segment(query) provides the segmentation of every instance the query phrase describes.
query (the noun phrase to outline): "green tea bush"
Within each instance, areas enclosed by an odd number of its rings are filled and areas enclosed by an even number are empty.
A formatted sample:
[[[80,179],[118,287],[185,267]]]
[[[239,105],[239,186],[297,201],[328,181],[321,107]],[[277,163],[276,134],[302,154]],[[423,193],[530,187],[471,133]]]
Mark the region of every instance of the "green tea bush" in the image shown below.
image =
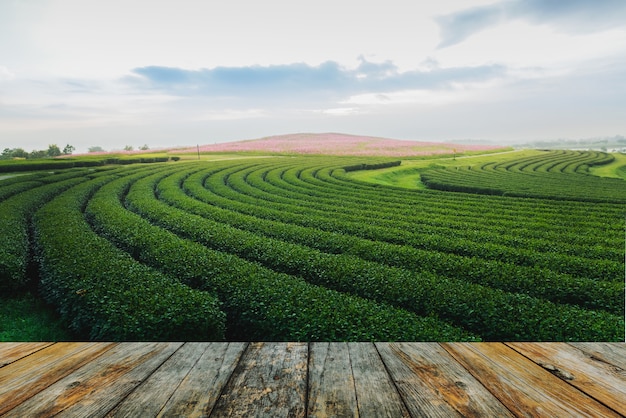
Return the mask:
[[[57,182],[52,182],[46,185],[40,185],[36,183],[28,182],[32,187],[6,199],[0,202],[0,292],[12,292],[24,289],[29,281],[28,266],[31,260],[30,221],[35,211],[45,203],[64,190],[85,180],[75,175],[68,179],[64,176]]]
[[[42,293],[59,308],[72,328],[93,339],[190,339],[195,332],[236,340],[442,340],[624,341],[623,204],[613,200],[601,203],[597,196],[619,196],[623,181],[595,183],[588,167],[611,160],[602,152],[562,152],[443,171],[460,185],[502,190],[503,196],[402,189],[353,180],[344,168],[373,169],[389,161],[381,158],[323,157],[264,158],[172,164],[146,164],[82,167],[51,169],[0,181],[0,285],[9,292],[24,285],[33,251],[40,263]],[[419,171],[427,177],[435,167]],[[522,192],[533,198],[511,197]],[[514,191],[509,186],[521,177]]]
[[[608,164],[614,160],[614,156],[601,152],[552,151],[542,155],[529,157],[525,159],[513,161],[501,166],[505,170],[498,170],[498,166],[486,167],[477,170],[470,167],[460,170],[456,167],[430,170],[423,172],[421,178],[423,183],[429,187],[438,190],[523,197],[594,202],[626,203],[626,183],[623,179],[605,178],[587,175],[589,166]]]
[[[296,277],[275,272],[226,253],[211,250],[197,243],[182,239],[149,223],[135,214],[125,210],[119,200],[124,194],[129,180],[123,179],[103,187],[89,203],[86,210],[90,220],[100,233],[143,261],[168,274],[175,274],[187,283],[217,293],[223,302],[229,321],[229,339],[281,340],[458,340],[476,339],[473,335],[433,317],[421,317],[407,311],[310,284]],[[137,185],[139,192],[150,191],[141,179],[131,187],[131,194]],[[150,210],[133,198],[131,207]]]
[[[424,272],[417,273],[366,261],[359,257],[323,253],[310,248],[248,233],[163,205],[154,200],[153,185],[149,183],[135,188],[128,198],[133,208],[160,225],[216,249],[238,255],[284,273],[300,276],[314,284],[401,307],[423,315],[434,314],[451,321],[490,340],[530,339],[543,340],[551,338],[552,328],[548,330],[537,324],[537,312],[544,316],[548,312],[558,317],[577,317],[579,321],[594,324],[593,331],[571,327],[566,323],[562,324],[558,337],[568,339],[602,338],[615,339],[619,332],[613,324],[621,318],[607,313],[597,313],[570,306],[563,306],[521,295],[505,293],[497,290]],[[489,300],[491,305],[485,306],[484,299]],[[167,191],[160,189],[158,194],[163,195]],[[458,313],[459,306],[463,307],[462,314]]]
[[[41,275],[40,289],[47,301],[58,307],[62,316],[72,330],[93,340],[221,340],[224,335],[224,315],[219,306],[219,302],[210,294],[189,288],[176,280],[139,263],[94,233],[84,219],[81,210],[91,194],[100,186],[114,178],[101,178],[73,188],[57,197],[38,211],[35,217],[35,229]]]
[[[474,257],[455,256],[450,253],[417,249],[411,246],[391,244],[379,241],[368,240],[353,236],[259,218],[203,203],[185,194],[179,186],[182,176],[178,174],[165,179],[157,185],[157,192],[162,200],[191,214],[195,214],[215,221],[200,223],[194,221],[195,226],[184,234],[219,248],[262,263],[285,272],[293,273],[300,258],[294,256],[294,252],[303,252],[307,247],[329,254],[344,254],[357,257],[361,259],[418,272],[430,272],[452,278],[456,278],[511,292],[519,292],[559,303],[574,304],[593,309],[605,309],[616,314],[624,314],[624,306],[620,297],[623,292],[623,285],[617,282],[599,281],[578,278],[535,267],[518,266],[514,264]],[[298,244],[306,247],[291,246],[287,243],[275,244],[273,239]],[[315,252],[302,256],[302,260],[318,258]],[[283,255],[278,250],[286,247],[287,254]],[[249,231],[253,234],[245,234],[242,230]]]
[[[184,186],[186,191],[209,203],[254,216],[313,228],[331,232],[338,231],[369,240],[386,242],[391,244],[406,245],[426,251],[440,251],[466,257],[476,257],[487,260],[502,260],[523,266],[549,268],[555,272],[588,279],[613,280],[622,276],[623,268],[622,261],[598,260],[572,256],[562,253],[542,252],[535,249],[518,248],[517,245],[500,245],[497,235],[491,234],[493,242],[479,242],[460,236],[451,228],[432,232],[422,224],[407,221],[407,217],[402,215],[393,217],[377,218],[375,224],[371,222],[371,217],[359,214],[360,209],[353,210],[347,200],[342,200],[342,210],[331,217],[322,209],[315,209],[308,205],[293,204],[271,201],[276,203],[260,204],[258,196],[251,196],[233,190],[234,182],[230,174],[226,180],[221,175],[206,177],[206,182],[199,176],[193,176],[194,182],[186,181]]]

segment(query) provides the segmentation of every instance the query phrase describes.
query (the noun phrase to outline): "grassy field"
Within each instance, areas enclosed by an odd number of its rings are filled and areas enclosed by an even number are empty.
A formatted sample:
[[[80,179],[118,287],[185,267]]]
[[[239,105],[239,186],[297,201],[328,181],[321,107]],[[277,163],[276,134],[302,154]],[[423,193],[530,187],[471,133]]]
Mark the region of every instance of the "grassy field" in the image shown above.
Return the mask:
[[[347,175],[352,178],[358,180],[371,182],[383,185],[414,189],[425,189],[426,187],[420,180],[420,173],[428,169],[439,167],[458,167],[472,165],[480,165],[487,162],[498,161],[496,162],[509,161],[534,155],[538,155],[539,152],[535,150],[518,150],[514,151],[495,152],[489,154],[463,155],[457,157],[447,156],[443,157],[439,156],[433,156],[416,159],[403,159],[401,166],[372,171],[365,170],[352,172]]]
[[[593,175],[604,177],[621,178],[626,180],[626,154],[618,153],[614,153],[615,160],[613,163],[596,167],[592,167],[590,171]]]
[[[0,341],[69,341],[75,339],[52,307],[44,303],[35,293],[28,292],[17,295],[9,296],[3,295],[0,299]]]

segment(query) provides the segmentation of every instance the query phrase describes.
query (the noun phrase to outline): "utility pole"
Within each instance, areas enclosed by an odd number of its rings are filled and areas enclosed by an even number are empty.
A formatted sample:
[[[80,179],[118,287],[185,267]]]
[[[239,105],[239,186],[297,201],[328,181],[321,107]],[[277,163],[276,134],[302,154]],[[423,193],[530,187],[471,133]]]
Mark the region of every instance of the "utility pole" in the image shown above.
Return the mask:
[[[200,160],[200,155],[199,144],[197,144],[197,150],[198,160]]]

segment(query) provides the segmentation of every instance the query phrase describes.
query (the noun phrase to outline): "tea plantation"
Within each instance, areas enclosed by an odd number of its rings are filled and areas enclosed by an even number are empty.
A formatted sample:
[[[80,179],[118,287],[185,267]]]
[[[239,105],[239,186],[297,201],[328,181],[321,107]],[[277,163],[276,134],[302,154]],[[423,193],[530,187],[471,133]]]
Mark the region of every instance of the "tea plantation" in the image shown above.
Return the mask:
[[[277,157],[206,161],[177,161],[48,169],[0,180],[0,291],[13,293],[35,280],[40,296],[56,308],[70,329],[87,340],[112,340],[401,341],[624,341],[624,247],[626,180],[590,175],[589,166],[612,162],[610,153],[551,151],[505,164],[487,163],[477,167],[432,168],[420,174],[429,190],[406,190],[353,179],[347,172],[397,166],[400,161],[373,157]]]

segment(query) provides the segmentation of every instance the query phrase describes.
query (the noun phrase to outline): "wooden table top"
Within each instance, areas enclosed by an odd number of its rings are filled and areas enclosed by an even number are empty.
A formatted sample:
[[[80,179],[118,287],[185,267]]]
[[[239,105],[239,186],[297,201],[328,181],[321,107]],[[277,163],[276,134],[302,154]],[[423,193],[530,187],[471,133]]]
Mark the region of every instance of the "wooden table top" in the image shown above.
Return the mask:
[[[596,417],[626,416],[626,343],[386,343],[245,343],[241,342],[171,343],[154,342],[110,343],[66,342],[62,343],[0,343],[0,417],[21,417],[62,415],[83,417],[220,416],[316,417],[344,416],[429,417],[480,416],[493,417],[520,416],[563,417],[581,416]]]

